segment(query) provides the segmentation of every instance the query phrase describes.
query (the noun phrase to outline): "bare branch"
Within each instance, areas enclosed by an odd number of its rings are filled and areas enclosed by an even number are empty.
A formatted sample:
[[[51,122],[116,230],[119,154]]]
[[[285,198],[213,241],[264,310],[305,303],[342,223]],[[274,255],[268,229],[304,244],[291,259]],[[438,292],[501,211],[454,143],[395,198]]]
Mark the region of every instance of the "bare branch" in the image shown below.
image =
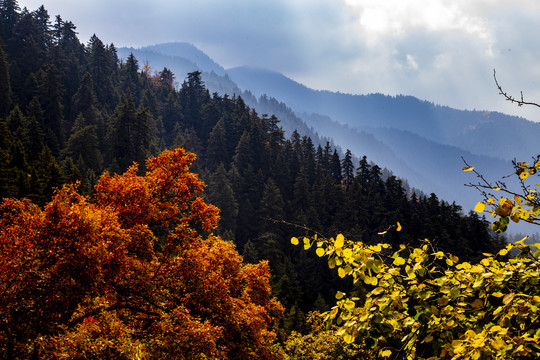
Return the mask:
[[[501,95],[508,101],[515,103],[519,106],[526,105],[530,105],[538,107],[540,107],[540,104],[533,102],[529,102],[524,100],[523,93],[521,90],[520,94],[520,99],[517,99],[503,91],[502,87],[500,85],[497,80],[496,76],[496,72],[494,68],[493,72],[493,76],[500,95]]]

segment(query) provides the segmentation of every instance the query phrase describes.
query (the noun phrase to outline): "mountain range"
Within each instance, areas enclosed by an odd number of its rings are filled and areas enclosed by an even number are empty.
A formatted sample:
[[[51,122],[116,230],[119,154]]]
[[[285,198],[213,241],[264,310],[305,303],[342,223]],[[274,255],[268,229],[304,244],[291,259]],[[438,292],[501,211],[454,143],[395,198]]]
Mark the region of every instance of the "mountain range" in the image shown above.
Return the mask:
[[[365,156],[381,167],[385,167],[417,189],[425,193],[435,193],[443,200],[459,204],[467,211],[472,208],[481,197],[477,191],[464,185],[477,180],[472,173],[463,173],[464,159],[479,170],[489,180],[498,180],[512,172],[512,160],[526,161],[535,155],[536,139],[540,138],[540,126],[529,120],[496,112],[459,110],[425,101],[411,96],[391,96],[380,94],[357,95],[311,89],[275,71],[244,66],[225,69],[196,47],[187,43],[167,43],[138,48],[118,48],[118,56],[125,60],[132,52],[140,63],[148,64],[154,72],[168,67],[180,82],[191,71],[201,71],[206,87],[212,92],[241,96],[247,104],[261,114],[274,114],[281,120],[281,125],[288,135],[295,129],[302,135],[307,135],[317,139],[316,143],[330,142],[341,150],[350,149],[357,159]]]

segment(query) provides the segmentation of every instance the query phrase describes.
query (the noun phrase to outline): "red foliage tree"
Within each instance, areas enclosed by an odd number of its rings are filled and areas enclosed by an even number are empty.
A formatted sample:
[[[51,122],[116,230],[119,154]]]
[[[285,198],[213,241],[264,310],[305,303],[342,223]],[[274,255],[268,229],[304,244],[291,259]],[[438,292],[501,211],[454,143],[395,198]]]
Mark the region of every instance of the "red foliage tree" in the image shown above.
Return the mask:
[[[131,167],[122,175],[104,174],[97,185],[93,203],[79,194],[74,185],[63,187],[43,209],[26,200],[6,199],[0,206],[0,350],[7,359],[65,359],[69,358],[160,359],[166,358],[189,359],[270,359],[276,356],[272,348],[276,336],[273,328],[283,308],[271,295],[268,264],[244,265],[233,244],[207,233],[215,227],[218,220],[218,209],[206,203],[201,196],[204,184],[188,168],[196,156],[177,148],[147,161],[148,172],[143,176],[137,175],[137,164]]]

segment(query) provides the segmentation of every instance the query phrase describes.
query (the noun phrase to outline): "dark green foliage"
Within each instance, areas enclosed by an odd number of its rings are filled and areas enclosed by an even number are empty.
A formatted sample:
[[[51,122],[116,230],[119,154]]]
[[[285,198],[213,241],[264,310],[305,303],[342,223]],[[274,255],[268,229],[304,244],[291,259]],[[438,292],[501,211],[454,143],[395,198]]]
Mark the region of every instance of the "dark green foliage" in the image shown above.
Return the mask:
[[[5,118],[9,111],[12,103],[12,95],[10,79],[9,74],[9,69],[7,61],[2,45],[0,43],[0,118]]]

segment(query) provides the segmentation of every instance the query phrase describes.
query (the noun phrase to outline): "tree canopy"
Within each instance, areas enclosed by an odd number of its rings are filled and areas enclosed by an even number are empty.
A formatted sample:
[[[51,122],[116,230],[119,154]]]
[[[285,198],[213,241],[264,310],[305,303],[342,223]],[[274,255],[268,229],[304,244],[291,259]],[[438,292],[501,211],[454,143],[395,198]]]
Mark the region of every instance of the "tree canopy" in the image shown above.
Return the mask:
[[[0,206],[0,312],[3,319],[0,329],[0,349],[7,359],[46,358],[81,358],[150,359],[175,358],[266,359],[273,358],[272,344],[276,337],[274,327],[282,311],[281,306],[271,294],[268,262],[244,265],[233,244],[208,233],[218,222],[218,208],[205,203],[201,195],[203,184],[194,173],[188,171],[196,156],[179,148],[148,159],[146,175],[137,175],[137,164],[133,165],[122,175],[103,174],[97,184],[93,202],[78,193],[76,185],[66,185],[55,193],[51,201],[41,208],[27,200],[5,199]]]

